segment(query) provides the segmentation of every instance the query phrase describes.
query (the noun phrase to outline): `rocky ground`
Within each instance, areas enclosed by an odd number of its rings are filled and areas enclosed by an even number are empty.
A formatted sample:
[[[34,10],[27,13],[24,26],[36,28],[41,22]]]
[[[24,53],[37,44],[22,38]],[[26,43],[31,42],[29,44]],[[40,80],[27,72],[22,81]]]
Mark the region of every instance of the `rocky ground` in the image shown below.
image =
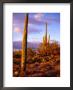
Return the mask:
[[[26,65],[26,69],[24,70],[23,71],[22,75],[23,73],[23,77],[25,72],[27,78],[28,77],[59,77],[60,75],[60,46],[56,44],[52,44],[48,46],[47,45],[47,50],[44,45],[44,48],[43,46],[36,50],[38,51],[36,52],[30,48],[28,49],[27,50],[27,56]],[[13,76],[16,77],[21,77],[20,72],[21,67],[20,69],[21,66],[21,51],[14,51],[13,54]]]
[[[26,65],[26,76],[31,77],[29,76],[33,77],[37,76],[38,77],[55,77],[60,76],[60,56],[58,55],[52,55],[51,57],[45,56],[47,57],[39,57],[39,58],[38,60],[36,56],[35,60],[29,60],[31,59],[27,60]],[[20,68],[21,58],[14,58],[13,61],[13,76],[18,77],[20,76]]]

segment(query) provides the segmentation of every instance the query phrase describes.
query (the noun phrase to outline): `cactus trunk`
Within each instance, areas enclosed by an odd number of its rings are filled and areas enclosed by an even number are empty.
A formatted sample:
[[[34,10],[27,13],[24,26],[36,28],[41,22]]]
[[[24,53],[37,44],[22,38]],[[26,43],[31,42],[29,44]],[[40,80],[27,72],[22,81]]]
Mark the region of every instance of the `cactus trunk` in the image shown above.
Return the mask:
[[[47,22],[46,24],[46,35],[45,33],[46,44],[47,46]]]
[[[25,19],[25,23],[23,24],[25,24],[23,33],[22,44],[22,51],[21,64],[21,72],[20,76],[26,76],[26,65],[27,53],[27,35],[28,23],[28,14],[26,14]]]

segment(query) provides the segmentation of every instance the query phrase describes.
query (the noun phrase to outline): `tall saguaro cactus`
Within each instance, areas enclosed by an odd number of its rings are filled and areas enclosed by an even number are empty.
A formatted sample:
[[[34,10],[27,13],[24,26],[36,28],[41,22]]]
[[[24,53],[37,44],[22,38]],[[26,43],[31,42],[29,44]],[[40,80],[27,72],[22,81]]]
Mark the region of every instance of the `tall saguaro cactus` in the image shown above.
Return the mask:
[[[46,44],[47,46],[47,22],[46,24],[46,32],[45,36]]]
[[[28,15],[27,13],[25,17],[25,21],[24,26],[25,24],[24,28],[22,41],[22,51],[21,64],[21,71],[20,74],[21,72],[20,76],[25,76],[26,74],[26,64],[27,52],[27,35],[28,23]]]
[[[47,22],[46,24],[46,29],[45,36],[43,38],[43,44],[46,45],[47,45]]]

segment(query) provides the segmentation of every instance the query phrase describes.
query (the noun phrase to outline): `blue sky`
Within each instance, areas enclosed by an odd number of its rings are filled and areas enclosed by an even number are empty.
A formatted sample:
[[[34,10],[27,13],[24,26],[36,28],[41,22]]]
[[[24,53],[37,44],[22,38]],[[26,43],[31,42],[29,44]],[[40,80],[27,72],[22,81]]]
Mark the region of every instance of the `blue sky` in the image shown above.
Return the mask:
[[[60,13],[29,13],[28,26],[28,34],[27,41],[30,42],[42,42],[43,37],[45,33],[46,26],[45,22],[47,22],[48,26],[47,28],[48,32],[48,36],[50,33],[50,39],[53,40],[60,41]],[[13,13],[13,41],[22,41],[22,36],[24,28],[25,22],[24,24],[25,19],[25,15],[27,14],[24,13]]]

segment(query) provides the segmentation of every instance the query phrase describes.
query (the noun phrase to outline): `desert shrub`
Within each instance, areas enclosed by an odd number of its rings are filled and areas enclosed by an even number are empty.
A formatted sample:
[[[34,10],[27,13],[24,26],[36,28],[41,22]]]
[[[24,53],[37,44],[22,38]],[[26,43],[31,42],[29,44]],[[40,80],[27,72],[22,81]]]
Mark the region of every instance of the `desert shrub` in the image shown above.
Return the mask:
[[[31,58],[27,58],[26,63],[31,64],[32,62]]]
[[[51,43],[51,44],[44,46],[42,43],[35,52],[33,49],[29,48],[27,49],[27,53],[26,68],[26,74],[28,77],[31,76],[37,77],[35,76],[39,77],[37,76],[41,77],[39,76],[46,77],[44,76],[49,77],[61,76],[60,75],[60,46],[55,42],[56,43]],[[13,66],[14,70],[13,68],[14,72],[13,70],[14,76],[15,76],[16,73],[18,77],[18,75],[16,71],[17,71],[19,72],[20,68],[19,68],[15,65],[20,65],[21,60],[20,55],[21,57],[21,52],[14,52],[13,56],[14,54],[13,64],[14,62],[14,68]]]
[[[18,58],[21,58],[21,55],[18,54],[14,57]]]
[[[33,63],[37,62],[36,61],[33,57],[31,61],[33,62],[31,63]]]
[[[17,58],[21,58],[21,55],[19,54],[15,54],[14,57]]]
[[[21,51],[20,50],[18,51],[14,51],[13,53],[13,57],[16,58],[21,58]]]
[[[42,61],[42,57],[40,57],[37,55],[33,57],[32,60],[33,62],[37,62],[41,63]]]
[[[27,51],[27,55],[28,57],[32,57],[36,54],[34,50],[31,49],[33,48],[28,48]]]
[[[20,64],[20,62],[15,59],[13,61],[14,64]]]

